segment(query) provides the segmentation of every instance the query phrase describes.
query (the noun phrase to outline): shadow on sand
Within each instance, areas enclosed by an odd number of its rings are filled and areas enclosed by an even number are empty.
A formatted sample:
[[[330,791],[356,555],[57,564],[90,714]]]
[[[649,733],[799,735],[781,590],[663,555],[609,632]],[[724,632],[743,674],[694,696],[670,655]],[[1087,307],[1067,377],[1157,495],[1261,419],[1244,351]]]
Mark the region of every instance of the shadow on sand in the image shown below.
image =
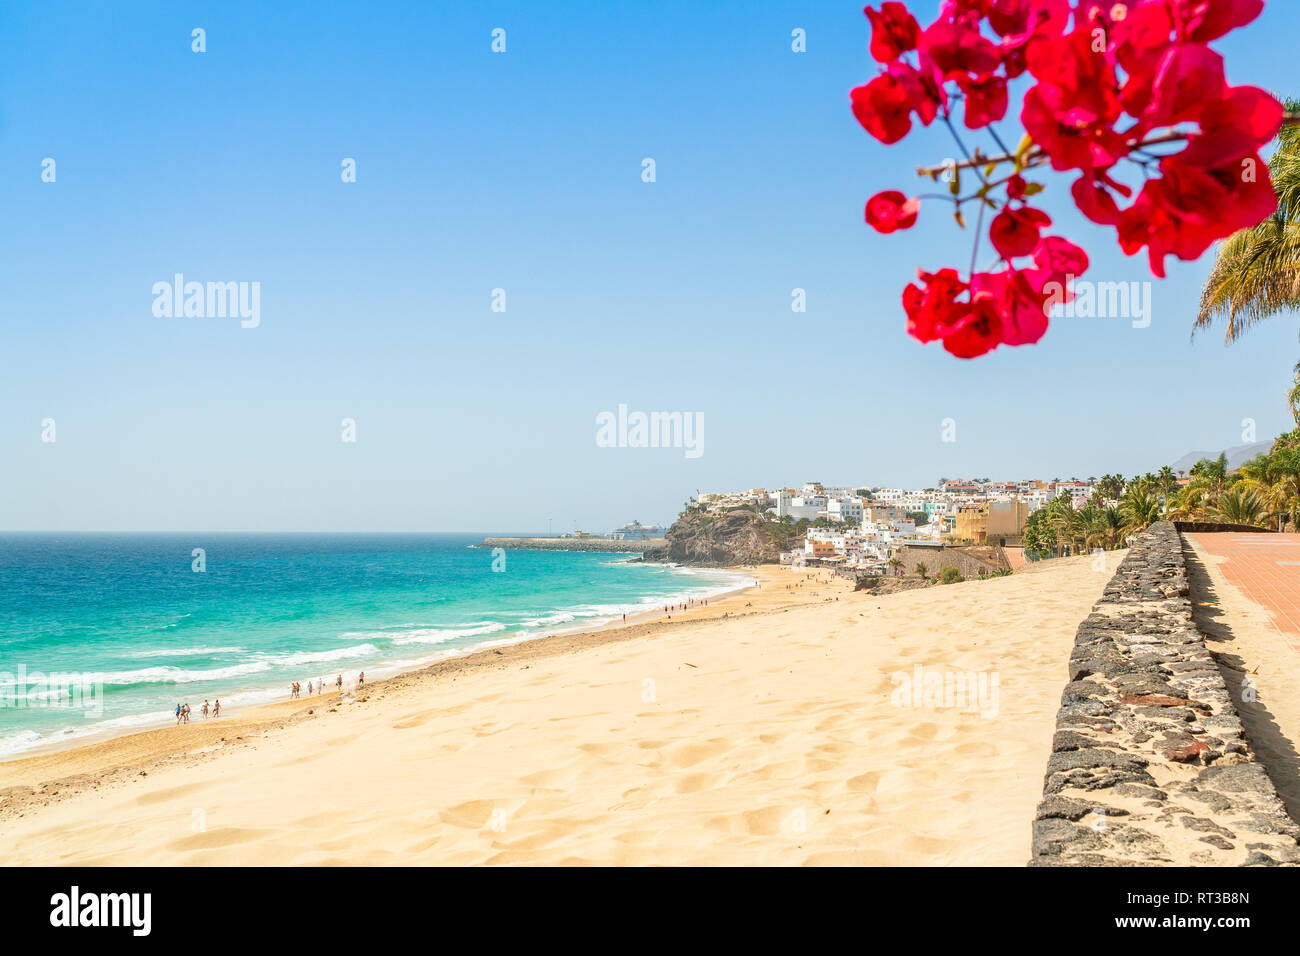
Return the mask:
[[[1292,820],[1300,824],[1300,757],[1293,743],[1284,735],[1262,696],[1253,701],[1242,702],[1243,683],[1248,674],[1248,664],[1232,649],[1236,638],[1219,604],[1220,599],[1212,579],[1196,551],[1185,543],[1184,554],[1193,604],[1193,619],[1207,641],[1207,645],[1218,666],[1242,721],[1248,740],[1258,759],[1272,781]]]

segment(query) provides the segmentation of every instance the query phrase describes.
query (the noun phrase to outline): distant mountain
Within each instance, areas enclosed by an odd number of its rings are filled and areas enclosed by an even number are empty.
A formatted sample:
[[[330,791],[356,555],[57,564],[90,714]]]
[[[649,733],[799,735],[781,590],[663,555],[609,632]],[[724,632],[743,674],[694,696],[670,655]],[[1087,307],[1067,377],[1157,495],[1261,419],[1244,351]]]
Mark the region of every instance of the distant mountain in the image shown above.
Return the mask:
[[[1188,471],[1198,461],[1204,458],[1216,459],[1221,452],[1226,452],[1227,456],[1229,469],[1235,469],[1258,454],[1268,452],[1274,443],[1272,439],[1265,441],[1242,445],[1216,451],[1201,451],[1189,453],[1180,458],[1171,465],[1175,473]]]

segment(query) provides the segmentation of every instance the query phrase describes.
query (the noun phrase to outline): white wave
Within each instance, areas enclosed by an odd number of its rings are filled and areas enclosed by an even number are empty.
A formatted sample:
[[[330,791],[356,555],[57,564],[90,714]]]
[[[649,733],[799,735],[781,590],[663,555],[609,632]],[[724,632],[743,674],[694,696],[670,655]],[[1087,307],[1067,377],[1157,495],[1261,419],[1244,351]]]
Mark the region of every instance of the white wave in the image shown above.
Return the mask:
[[[14,754],[38,745],[44,739],[41,734],[30,730],[25,730],[0,739],[0,755],[7,755]]]
[[[497,622],[493,622],[482,626],[454,629],[431,628],[410,632],[393,640],[394,645],[431,644],[439,644],[462,638],[479,636],[504,630],[507,625]]]
[[[271,656],[264,659],[278,666],[296,666],[315,663],[325,663],[367,656],[377,652],[375,645],[368,643],[327,651],[313,652],[309,651]]]
[[[147,683],[162,683],[173,684],[221,680],[264,672],[271,669],[272,663],[264,659],[220,668],[194,670],[170,666],[161,666],[122,671],[93,672],[75,675],[82,682],[111,685],[125,685]]]
[[[195,656],[224,653],[238,653],[243,651],[241,647],[191,647],[189,648],[168,648],[133,652],[128,656],[138,659],[143,659],[165,657],[174,657]]]
[[[507,626],[503,623],[491,621],[469,622],[458,627],[418,627],[408,630],[392,630],[359,632],[348,632],[341,636],[354,638],[377,639],[391,641],[394,645],[403,646],[417,644],[439,644],[465,637],[472,637],[501,631]]]

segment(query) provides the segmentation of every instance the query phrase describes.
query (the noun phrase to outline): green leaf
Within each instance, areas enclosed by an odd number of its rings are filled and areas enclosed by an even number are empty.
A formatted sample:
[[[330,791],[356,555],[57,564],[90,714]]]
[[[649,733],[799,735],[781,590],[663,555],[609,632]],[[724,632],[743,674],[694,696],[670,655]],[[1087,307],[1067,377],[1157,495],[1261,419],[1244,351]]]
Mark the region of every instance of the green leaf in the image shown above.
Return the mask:
[[[1017,170],[1023,169],[1025,158],[1028,152],[1034,145],[1032,138],[1026,134],[1022,139],[1014,155],[1015,164]]]

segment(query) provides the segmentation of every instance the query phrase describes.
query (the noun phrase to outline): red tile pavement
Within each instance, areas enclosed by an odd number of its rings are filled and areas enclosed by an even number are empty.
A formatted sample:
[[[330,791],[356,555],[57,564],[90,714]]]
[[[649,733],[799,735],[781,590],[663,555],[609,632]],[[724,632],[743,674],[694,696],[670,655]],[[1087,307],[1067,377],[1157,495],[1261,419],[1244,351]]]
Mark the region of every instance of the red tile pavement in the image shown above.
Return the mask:
[[[1221,532],[1217,533],[1190,533],[1185,535],[1212,555],[1228,559],[1218,564],[1226,579],[1252,600],[1270,612],[1275,626],[1291,638],[1293,646],[1300,650],[1300,534],[1250,533]]]

